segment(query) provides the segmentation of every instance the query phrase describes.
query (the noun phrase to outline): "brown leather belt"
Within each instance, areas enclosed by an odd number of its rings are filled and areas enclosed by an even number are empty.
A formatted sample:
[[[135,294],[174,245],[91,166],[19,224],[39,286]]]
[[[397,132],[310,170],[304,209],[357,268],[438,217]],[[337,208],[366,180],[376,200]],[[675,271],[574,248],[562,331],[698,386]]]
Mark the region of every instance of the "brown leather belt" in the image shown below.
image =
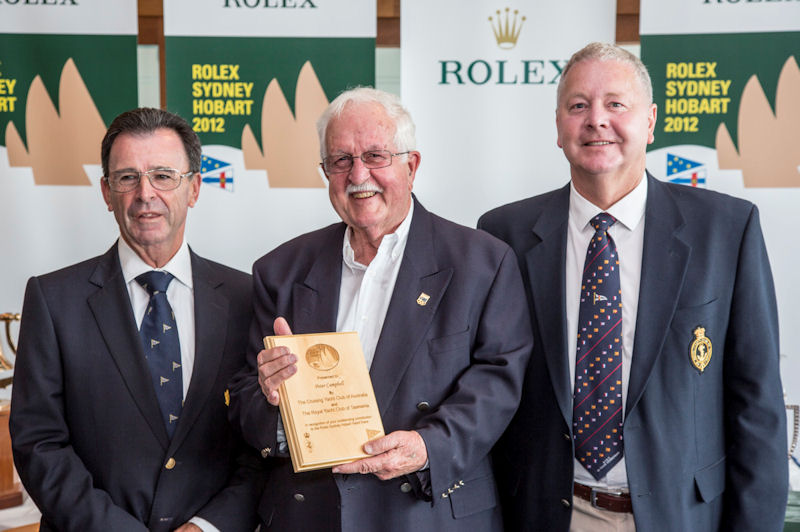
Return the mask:
[[[573,491],[574,495],[590,502],[595,507],[613,512],[624,513],[632,513],[632,504],[630,495],[627,493],[620,493],[618,494],[599,491],[588,486],[575,482]]]

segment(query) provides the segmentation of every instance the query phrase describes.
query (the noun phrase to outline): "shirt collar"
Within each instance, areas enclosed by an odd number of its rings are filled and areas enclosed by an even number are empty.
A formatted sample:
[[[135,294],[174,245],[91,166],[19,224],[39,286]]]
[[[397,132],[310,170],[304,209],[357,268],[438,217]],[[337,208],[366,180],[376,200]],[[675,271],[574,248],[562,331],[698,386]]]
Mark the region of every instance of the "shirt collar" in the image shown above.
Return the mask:
[[[378,255],[389,253],[392,261],[396,260],[402,255],[407,241],[414,209],[414,202],[412,199],[409,210],[405,218],[394,232],[383,237],[378,250]],[[344,263],[351,268],[355,268],[366,269],[366,266],[357,262],[354,257],[354,251],[350,243],[351,229],[348,227],[344,235],[342,252]]]
[[[575,189],[574,184],[570,181],[570,193],[569,218],[578,222],[578,229],[583,230],[589,227],[589,223],[598,213],[607,212],[631,231],[635,230],[644,217],[647,195],[647,175],[645,174],[638,185],[630,192],[613,205],[604,211],[584,197]]]
[[[126,285],[133,280],[139,275],[148,271],[154,270],[154,268],[143,261],[139,255],[132,249],[124,239],[120,237],[118,240],[118,252],[123,275]],[[191,259],[187,242],[184,240],[175,255],[161,268],[155,268],[155,270],[162,271],[166,271],[174,276],[177,280],[191,289],[193,288],[193,283],[191,265]]]

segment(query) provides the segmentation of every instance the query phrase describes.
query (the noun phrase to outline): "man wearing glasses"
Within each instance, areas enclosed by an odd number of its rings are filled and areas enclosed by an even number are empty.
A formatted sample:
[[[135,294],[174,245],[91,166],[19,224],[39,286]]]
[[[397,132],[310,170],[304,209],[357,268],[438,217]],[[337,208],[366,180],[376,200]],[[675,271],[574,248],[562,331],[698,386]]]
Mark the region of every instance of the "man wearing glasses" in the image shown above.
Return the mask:
[[[200,188],[201,143],[184,119],[162,110],[141,108],[121,114],[111,124],[102,143],[102,194],[119,227],[121,238],[105,254],[50,274],[31,278],[26,290],[15,375],[10,425],[15,462],[23,484],[42,513],[41,530],[77,531],[140,530],[254,530],[257,495],[256,472],[243,444],[228,427],[226,407],[226,384],[243,363],[247,325],[252,317],[250,276],[196,256],[183,239],[188,208],[195,206]]]
[[[342,222],[296,238],[266,255],[254,264],[255,310],[246,369],[231,384],[231,420],[240,427],[243,437],[270,462],[266,489],[259,507],[263,530],[381,530],[385,531],[502,530],[497,489],[488,454],[516,410],[531,343],[527,305],[516,260],[508,247],[489,235],[451,223],[427,211],[411,193],[421,154],[415,148],[413,121],[395,96],[367,87],[345,92],[332,102],[317,123],[325,173],[329,181],[329,197]],[[294,474],[280,430],[277,387],[296,372],[297,356],[280,347],[262,350],[264,335],[358,331],[387,436],[368,442],[363,450],[372,457],[332,469]]]

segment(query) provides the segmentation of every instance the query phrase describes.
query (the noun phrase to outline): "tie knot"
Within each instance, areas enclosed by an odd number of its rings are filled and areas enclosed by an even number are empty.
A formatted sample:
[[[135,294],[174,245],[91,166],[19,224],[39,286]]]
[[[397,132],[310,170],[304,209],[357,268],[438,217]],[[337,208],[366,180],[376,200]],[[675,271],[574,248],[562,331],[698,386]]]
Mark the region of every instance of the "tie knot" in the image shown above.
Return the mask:
[[[606,232],[617,220],[611,215],[607,213],[603,212],[594,217],[590,222],[596,231]]]
[[[166,292],[168,286],[175,276],[167,272],[151,270],[136,277],[136,281],[152,296],[155,292]]]

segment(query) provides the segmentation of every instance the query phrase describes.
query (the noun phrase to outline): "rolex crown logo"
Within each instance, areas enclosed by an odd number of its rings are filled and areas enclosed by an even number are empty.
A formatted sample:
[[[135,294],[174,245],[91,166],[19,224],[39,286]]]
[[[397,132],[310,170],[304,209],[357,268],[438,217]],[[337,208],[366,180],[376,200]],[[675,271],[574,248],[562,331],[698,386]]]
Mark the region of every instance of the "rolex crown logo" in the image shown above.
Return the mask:
[[[518,9],[513,11],[513,19],[510,13],[510,8],[506,7],[504,11],[496,10],[496,18],[492,16],[487,17],[492,27],[496,41],[499,47],[503,49],[511,49],[515,47],[525,20],[525,16],[520,17]]]

